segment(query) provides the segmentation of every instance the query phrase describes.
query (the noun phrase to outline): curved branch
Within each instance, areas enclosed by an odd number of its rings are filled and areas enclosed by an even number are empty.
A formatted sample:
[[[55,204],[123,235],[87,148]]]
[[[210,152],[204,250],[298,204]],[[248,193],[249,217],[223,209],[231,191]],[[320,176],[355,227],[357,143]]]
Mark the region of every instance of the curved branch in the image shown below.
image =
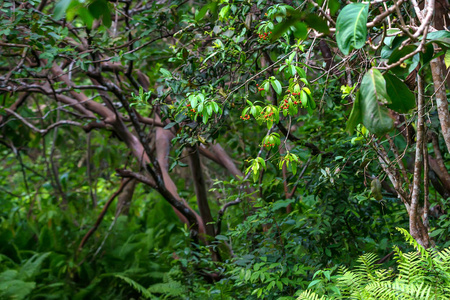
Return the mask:
[[[79,252],[83,248],[87,241],[97,229],[98,227],[101,223],[109,207],[114,199],[121,193],[124,188],[131,180],[131,178],[126,178],[128,179],[123,180],[120,185],[118,190],[114,193],[106,203],[103,208],[94,225],[86,234],[83,238],[77,250]]]

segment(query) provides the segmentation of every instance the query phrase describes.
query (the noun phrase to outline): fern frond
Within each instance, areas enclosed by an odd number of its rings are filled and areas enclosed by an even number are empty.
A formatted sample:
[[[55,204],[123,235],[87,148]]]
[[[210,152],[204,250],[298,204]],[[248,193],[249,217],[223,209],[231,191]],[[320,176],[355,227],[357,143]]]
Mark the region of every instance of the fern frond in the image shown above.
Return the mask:
[[[29,279],[33,277],[39,273],[41,265],[46,258],[50,255],[50,251],[45,253],[41,253],[33,255],[31,258],[26,261],[20,269],[19,276],[18,278],[25,280]]]
[[[367,291],[368,291],[377,299],[395,300],[400,299],[411,299],[418,300],[422,299],[426,300],[430,298],[432,291],[432,287],[425,284],[426,283],[416,284],[405,284],[398,282],[377,282],[371,283],[366,286]]]
[[[398,277],[401,282],[406,284],[411,283],[422,281],[425,276],[423,268],[424,263],[420,256],[415,252],[410,252],[404,254],[398,261],[398,265],[399,275]]]
[[[141,285],[132,279],[128,277],[124,276],[120,274],[114,274],[113,276],[118,278],[121,279],[127,283],[137,291],[141,293],[141,295],[145,297],[146,299],[150,299],[154,298],[154,297],[150,291],[149,291]]]
[[[416,241],[409,233],[406,229],[397,227],[396,228],[405,238],[408,243],[419,251],[422,257],[426,258],[427,260],[430,259],[430,255],[425,248]]]
[[[378,266],[374,263],[378,260],[378,256],[373,253],[366,253],[361,256],[356,260],[359,264],[359,265],[355,267],[355,273],[360,276],[362,276],[372,281],[376,281],[376,277],[375,272]]]
[[[367,295],[366,291],[364,291],[364,288],[367,283],[367,276],[363,276],[360,274],[355,273],[351,271],[348,271],[338,278],[338,282],[337,284],[340,289],[342,296],[348,296],[343,299],[357,299],[366,300],[371,299]]]
[[[391,279],[394,275],[392,270],[383,269],[379,269],[375,271],[376,278],[377,282],[380,282],[385,281]]]
[[[168,295],[176,297],[177,296],[181,296],[185,294],[185,289],[180,282],[176,281],[168,281],[170,282],[160,283],[154,284],[148,288],[148,291],[152,293],[159,294]]]

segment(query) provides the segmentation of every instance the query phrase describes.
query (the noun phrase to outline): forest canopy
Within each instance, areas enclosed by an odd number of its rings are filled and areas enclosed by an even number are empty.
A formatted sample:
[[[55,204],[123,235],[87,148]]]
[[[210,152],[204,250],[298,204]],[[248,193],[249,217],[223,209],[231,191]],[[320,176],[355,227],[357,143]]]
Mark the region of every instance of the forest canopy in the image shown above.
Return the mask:
[[[362,1],[320,0],[266,1],[221,0],[215,1],[47,0],[7,1],[0,3],[0,299],[450,299],[450,123],[448,93],[450,86],[450,8],[447,0],[384,0]]]

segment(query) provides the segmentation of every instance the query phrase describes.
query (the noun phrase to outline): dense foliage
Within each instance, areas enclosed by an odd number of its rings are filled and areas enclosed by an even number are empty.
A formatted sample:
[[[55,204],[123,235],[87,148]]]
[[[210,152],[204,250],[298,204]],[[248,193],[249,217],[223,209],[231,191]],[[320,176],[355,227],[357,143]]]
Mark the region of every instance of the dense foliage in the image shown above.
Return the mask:
[[[450,295],[449,263],[450,127],[447,91],[450,87],[450,38],[447,0],[348,1],[332,0],[256,1],[36,0],[28,1],[0,1],[0,299],[297,299],[371,299],[448,299]]]

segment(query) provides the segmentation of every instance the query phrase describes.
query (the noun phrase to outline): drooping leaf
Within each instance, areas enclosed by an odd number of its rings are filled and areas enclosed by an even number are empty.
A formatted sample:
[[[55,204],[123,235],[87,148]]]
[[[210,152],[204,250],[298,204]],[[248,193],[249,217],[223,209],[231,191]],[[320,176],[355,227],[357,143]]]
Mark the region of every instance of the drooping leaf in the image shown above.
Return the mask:
[[[66,11],[72,0],[60,0],[56,5],[54,9],[54,19],[58,20],[62,18]]]
[[[327,25],[327,21],[324,19],[318,16],[317,14],[309,13],[304,18],[305,23],[310,27],[322,33],[327,34],[329,33],[329,28]]]
[[[364,76],[361,83],[360,92],[360,106],[362,114],[362,121],[365,127],[371,132],[378,135],[382,135],[392,130],[393,128],[393,121],[389,115],[387,108],[382,105],[390,102],[386,89],[386,83],[382,75],[379,70],[372,68]]]
[[[447,50],[444,57],[444,60],[446,68],[449,68],[450,64],[450,50]]]
[[[330,10],[331,15],[333,15],[337,12],[340,7],[340,4],[338,0],[329,0],[328,2],[328,6]]]
[[[433,58],[434,54],[434,49],[433,44],[429,43],[427,44],[425,44],[425,52],[420,52],[420,63],[422,66],[422,67],[429,63]]]
[[[109,28],[110,27],[112,22],[111,17],[111,13],[109,9],[107,1],[103,0],[97,0],[93,2],[88,6],[89,13],[90,12],[94,18],[99,19],[101,16],[102,18],[103,25]]]
[[[368,5],[360,3],[351,3],[343,8],[337,19],[336,26],[336,36],[338,47],[344,55],[348,55],[352,49],[359,49],[363,47],[366,41],[367,33],[367,27],[366,27],[368,12]]]
[[[204,5],[198,12],[195,17],[195,21],[197,21],[197,22],[202,20],[208,11],[209,11],[212,13],[216,11],[218,3],[216,2],[211,2],[211,3]]]
[[[301,22],[296,22],[291,26],[291,30],[293,27],[293,33],[295,38],[302,40],[305,40],[307,36],[307,26],[305,23]]]
[[[313,14],[307,14],[295,9],[291,6],[285,5],[285,16],[283,20],[275,26],[270,37],[272,41],[274,41],[281,37],[285,32],[291,29],[295,37],[301,39],[305,39],[307,35],[307,26],[315,29],[320,32],[326,33],[330,32],[325,20]]]
[[[371,193],[373,197],[377,200],[382,200],[383,198],[382,194],[381,193],[381,183],[379,179],[378,178],[374,178],[371,183]]]
[[[77,12],[79,16],[89,29],[92,28],[94,18],[91,14],[88,9],[84,7],[80,7],[77,11]]]
[[[395,76],[387,73],[383,76],[386,82],[386,87],[387,93],[390,99],[390,103],[388,107],[393,110],[400,113],[406,113],[415,107],[415,99],[414,95],[404,82],[399,79]]]
[[[292,26],[298,22],[295,18],[291,17],[288,17],[287,19],[282,22],[278,23],[274,28],[271,35],[270,36],[271,41],[274,41],[278,39]]]
[[[388,44],[387,44],[384,46],[383,46],[380,54],[381,58],[385,59],[389,59],[393,51],[400,47],[403,41],[407,39],[409,37],[405,36],[402,36],[398,35],[394,37],[393,36],[391,41],[387,40]],[[386,37],[385,41],[387,39]]]
[[[282,91],[282,87],[280,82],[276,79],[272,81],[271,84],[273,88],[278,95],[280,95]]]
[[[419,62],[420,58],[420,54],[416,54],[415,56],[406,60],[398,66],[391,69],[393,73],[400,76],[402,75],[409,74],[412,70],[416,68]],[[395,49],[389,57],[388,64],[392,64],[397,62],[404,57],[412,52],[417,49],[417,45],[409,45],[400,49],[400,48]]]
[[[355,128],[358,124],[362,122],[362,115],[360,105],[360,93],[359,90],[356,94],[352,109],[349,118],[347,122],[346,131],[352,134]]]

